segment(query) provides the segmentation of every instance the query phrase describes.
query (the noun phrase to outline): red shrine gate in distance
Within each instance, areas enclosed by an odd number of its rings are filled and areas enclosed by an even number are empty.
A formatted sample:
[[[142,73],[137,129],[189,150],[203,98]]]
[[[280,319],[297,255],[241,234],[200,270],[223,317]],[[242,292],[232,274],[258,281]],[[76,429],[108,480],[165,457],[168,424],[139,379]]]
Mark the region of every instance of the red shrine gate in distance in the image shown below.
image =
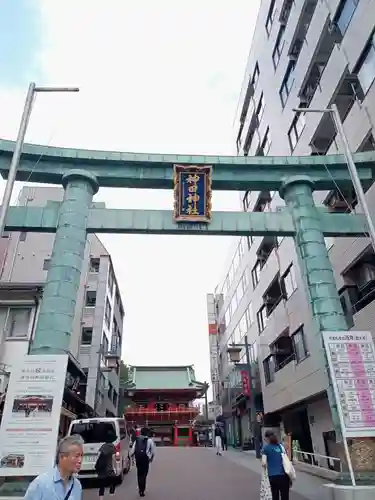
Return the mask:
[[[154,440],[157,445],[188,446],[193,445],[193,422],[199,413],[199,409],[193,406],[193,400],[202,397],[207,389],[207,384],[196,381],[193,366],[162,366],[158,367],[146,366],[131,366],[129,380],[124,388],[125,396],[132,401],[131,405],[124,409],[124,413],[129,427],[136,425],[151,428],[154,433]]]

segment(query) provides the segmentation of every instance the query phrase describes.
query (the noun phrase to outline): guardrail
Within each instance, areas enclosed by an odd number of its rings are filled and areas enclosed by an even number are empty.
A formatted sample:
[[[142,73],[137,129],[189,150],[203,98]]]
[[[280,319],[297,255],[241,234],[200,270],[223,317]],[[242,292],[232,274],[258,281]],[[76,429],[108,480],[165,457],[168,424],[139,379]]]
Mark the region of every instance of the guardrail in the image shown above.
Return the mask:
[[[293,461],[302,463],[322,468],[328,470],[339,472],[342,472],[342,466],[340,458],[326,456],[321,454],[304,452],[299,450],[293,450]]]

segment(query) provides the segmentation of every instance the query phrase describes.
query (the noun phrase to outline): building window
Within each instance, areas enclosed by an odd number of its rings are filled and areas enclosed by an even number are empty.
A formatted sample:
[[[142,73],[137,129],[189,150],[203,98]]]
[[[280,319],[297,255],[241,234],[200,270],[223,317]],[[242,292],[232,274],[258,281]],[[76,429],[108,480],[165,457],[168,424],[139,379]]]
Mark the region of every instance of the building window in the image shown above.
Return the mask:
[[[258,124],[259,124],[262,118],[264,112],[264,108],[265,108],[263,92],[262,91],[260,98],[259,97],[259,102],[256,110],[256,114],[258,122]]]
[[[111,294],[112,294],[114,282],[113,274],[111,270],[109,270],[108,279],[108,286],[110,293]]]
[[[86,294],[86,299],[85,303],[86,307],[95,307],[96,303],[96,295],[97,295],[96,291],[87,291]]]
[[[245,313],[247,324],[247,328],[249,329],[253,323],[254,321],[254,314],[253,310],[252,303],[250,302],[247,309],[246,309]]]
[[[347,29],[357,7],[360,0],[342,0],[339,6],[336,17],[336,24],[340,31],[343,37]]]
[[[258,63],[256,63],[253,74],[251,82],[253,86],[254,90],[256,88],[259,78],[260,73],[259,68],[259,67]]]
[[[309,354],[306,347],[304,332],[303,327],[300,327],[292,336],[293,344],[295,353],[295,357],[297,362],[298,363],[304,360],[308,355]]]
[[[255,288],[259,282],[260,279],[261,263],[258,259],[257,261],[251,272],[252,278],[253,286],[254,290]]]
[[[225,313],[225,325],[227,328],[229,324],[231,319],[230,307],[228,307]]]
[[[259,333],[260,334],[263,332],[266,326],[267,322],[267,312],[266,307],[265,305],[261,307],[261,308],[257,313],[257,318]]]
[[[275,377],[275,365],[273,356],[272,355],[268,357],[263,361],[263,365],[265,378],[266,385],[274,381]]]
[[[93,328],[84,327],[83,329],[82,327],[81,340],[81,345],[91,345],[92,341],[93,333]]]
[[[31,316],[32,308],[13,307],[8,309],[8,313],[6,321],[6,338],[27,338],[29,333],[29,329]]]
[[[271,0],[271,2],[270,6],[266,20],[266,26],[265,24],[266,30],[268,35],[270,35],[272,28],[273,23],[275,19],[276,10],[275,9],[275,0]]]
[[[271,139],[269,127],[267,127],[261,146],[261,149],[263,153],[263,155],[267,155],[270,149],[271,145]]]
[[[293,60],[289,62],[279,93],[282,105],[283,109],[284,108],[291,91],[294,82],[294,78],[295,60],[294,62]]]
[[[100,264],[100,258],[91,258],[90,261],[90,267],[89,272],[93,273],[97,273],[99,272]]]
[[[373,34],[370,41],[366,47],[357,71],[357,76],[361,86],[363,93],[366,94],[374,81],[375,77],[375,34]]]
[[[101,348],[101,351],[102,355],[106,355],[108,353],[109,347],[109,343],[106,334],[103,332]]]
[[[0,236],[5,239],[11,238],[10,237],[10,232],[8,231],[3,231],[2,235]]]
[[[283,36],[285,31],[285,25],[281,25],[279,30],[274,49],[272,54],[272,58],[275,70],[277,68],[281,55],[284,45],[284,40]]]
[[[293,265],[292,265],[285,274],[282,281],[283,283],[283,288],[287,299],[290,297],[297,288],[297,285]]]
[[[252,236],[248,236],[246,237],[247,241],[248,249],[250,249],[254,241],[254,238]]]
[[[288,136],[291,149],[293,151],[296,146],[305,126],[305,119],[304,115],[300,113],[296,113],[296,114],[293,120],[290,128],[288,132]]]
[[[50,261],[51,263],[50,259],[45,259],[43,263],[43,270],[47,270],[48,271],[50,267]]]
[[[20,233],[20,238],[19,238],[22,242],[26,241],[27,234],[28,233],[24,231]]]
[[[257,362],[258,358],[258,349],[257,342],[254,342],[250,347],[250,360],[253,362]]]
[[[246,269],[241,278],[241,282],[243,294],[245,294],[247,290],[248,284],[247,280],[247,276]]]
[[[110,327],[111,315],[111,306],[109,302],[108,298],[106,298],[105,313],[105,322],[108,328]]]
[[[251,191],[246,191],[246,192],[243,199],[243,206],[245,213],[248,209],[250,204],[250,197]]]
[[[281,11],[279,19],[281,24],[285,25],[287,24],[290,14],[291,10],[293,6],[294,0],[286,0],[283,5]]]

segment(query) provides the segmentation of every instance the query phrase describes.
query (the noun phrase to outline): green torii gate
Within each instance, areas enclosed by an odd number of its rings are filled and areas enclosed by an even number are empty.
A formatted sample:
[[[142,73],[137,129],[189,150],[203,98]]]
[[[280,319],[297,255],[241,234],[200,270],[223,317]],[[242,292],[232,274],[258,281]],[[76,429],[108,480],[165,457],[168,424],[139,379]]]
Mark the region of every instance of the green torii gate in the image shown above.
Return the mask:
[[[317,340],[322,346],[321,331],[343,331],[347,328],[324,238],[326,236],[362,236],[368,231],[363,215],[347,214],[330,214],[314,205],[313,190],[331,190],[335,182],[342,190],[353,185],[343,156],[271,157],[248,157],[141,154],[80,150],[31,145],[24,145],[17,176],[18,181],[63,184],[65,191],[63,203],[50,203],[43,207],[10,207],[6,221],[6,231],[56,232],[53,249],[31,353],[65,354],[69,349],[76,299],[84,256],[87,233],[116,233],[177,234],[251,236],[276,235],[293,237],[316,329]],[[144,189],[173,189],[173,168],[175,164],[197,166],[212,165],[212,190],[261,191],[278,189],[287,206],[277,213],[213,212],[211,224],[173,222],[173,211],[147,210],[116,210],[93,207],[93,197],[100,187],[120,187]],[[373,182],[375,170],[375,152],[367,152],[354,155],[359,175],[364,186],[369,187]],[[15,142],[0,140],[0,173],[6,179]],[[328,395],[336,430],[340,429],[337,409],[330,384]]]

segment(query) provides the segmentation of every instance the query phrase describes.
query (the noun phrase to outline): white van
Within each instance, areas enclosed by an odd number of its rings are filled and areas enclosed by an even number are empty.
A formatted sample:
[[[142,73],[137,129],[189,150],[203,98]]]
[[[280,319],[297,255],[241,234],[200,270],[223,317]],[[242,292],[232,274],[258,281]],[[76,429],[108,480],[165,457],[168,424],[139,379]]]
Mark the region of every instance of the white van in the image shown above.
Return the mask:
[[[95,467],[96,462],[99,455],[99,449],[106,441],[114,444],[116,451],[116,460],[117,466],[116,474],[118,478],[118,482],[121,483],[124,475],[128,473],[131,467],[130,450],[130,437],[127,431],[125,418],[99,418],[92,418],[76,420],[72,421],[69,428],[68,435],[80,435],[84,441],[84,454],[81,469],[79,476],[80,479],[88,479],[97,478]]]

